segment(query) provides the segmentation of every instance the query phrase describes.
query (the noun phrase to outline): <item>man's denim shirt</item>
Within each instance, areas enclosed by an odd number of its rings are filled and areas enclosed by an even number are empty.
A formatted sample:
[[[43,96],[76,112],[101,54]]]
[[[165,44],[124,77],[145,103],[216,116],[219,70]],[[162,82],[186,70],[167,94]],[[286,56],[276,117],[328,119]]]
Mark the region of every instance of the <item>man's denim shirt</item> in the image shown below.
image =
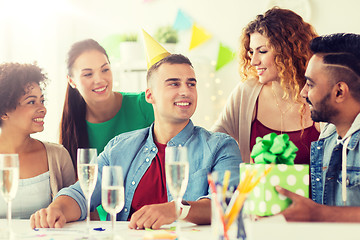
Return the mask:
[[[311,144],[311,175],[312,199],[318,203],[328,205],[343,206],[341,184],[342,186],[342,150],[343,142],[346,138],[351,137],[347,148],[347,177],[346,181],[347,191],[347,197],[346,206],[360,206],[360,150],[359,146],[360,130],[360,114],[358,114],[342,141],[338,141],[338,135],[335,126],[332,124],[326,124],[320,136],[318,141]]]
[[[234,139],[228,135],[223,133],[213,133],[208,131],[203,128],[194,126],[191,119],[186,127],[178,134],[167,143],[167,146],[184,146],[188,148],[189,171],[189,179],[187,189],[183,197],[184,200],[191,201],[195,201],[204,198],[209,198],[210,192],[207,179],[207,173],[214,171],[218,171],[219,181],[222,181],[226,169],[231,171],[230,186],[237,186],[239,182],[239,165],[241,162],[241,157],[238,145]],[[101,203],[101,187],[102,167],[106,165],[118,165],[122,166],[124,175],[125,199],[125,204],[123,209],[117,216],[117,220],[127,220],[129,214],[134,193],[140,180],[147,170],[158,151],[153,138],[153,124],[148,128],[142,129],[131,132],[121,134],[113,138],[106,146],[98,158],[98,163],[99,169],[97,183],[91,199],[91,212]],[[65,195],[72,197],[79,205],[81,209],[81,216],[79,220],[85,219],[87,214],[86,201],[78,182],[67,188],[62,189],[56,196]],[[173,200],[167,188],[168,200]],[[148,186],[151,187],[151,181]]]

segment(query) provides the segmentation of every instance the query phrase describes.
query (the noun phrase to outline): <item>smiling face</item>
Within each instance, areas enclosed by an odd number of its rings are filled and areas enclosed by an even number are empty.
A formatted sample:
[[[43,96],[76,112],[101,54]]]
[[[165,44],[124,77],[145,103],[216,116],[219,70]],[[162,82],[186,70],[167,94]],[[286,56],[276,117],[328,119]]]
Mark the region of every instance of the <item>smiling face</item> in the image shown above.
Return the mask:
[[[155,71],[151,77],[148,89],[146,91],[146,97],[147,101],[153,104],[155,118],[155,122],[171,124],[187,123],[195,111],[197,103],[197,93],[196,84],[197,84],[193,68],[187,64],[174,64],[164,63]]]
[[[83,53],[76,59],[73,65],[72,70],[72,77],[68,76],[69,83],[73,88],[77,88],[80,93],[84,99],[86,103],[94,103],[103,101],[108,99],[112,93],[112,74],[109,62],[106,56],[102,53],[96,50],[91,50]]]
[[[272,81],[276,81],[279,80],[278,73],[275,63],[275,55],[273,50],[267,46],[267,38],[257,32],[250,34],[250,46],[249,55],[251,59],[251,65],[256,68],[259,77],[259,81],[264,84],[268,83]]]
[[[305,85],[301,92],[301,96],[305,98],[308,103],[310,107],[311,115],[312,120],[316,122],[334,122],[334,120],[339,113],[332,103],[332,91],[333,87],[330,83],[330,77],[323,62],[323,58],[319,56],[315,55],[310,59],[305,75],[307,80]]]
[[[34,83],[25,88],[26,94],[21,97],[19,101],[18,105],[15,110],[6,113],[6,115],[2,116],[3,122],[3,128],[9,128],[16,129],[16,131],[22,131],[26,134],[30,134],[43,131],[44,129],[44,118],[46,114],[46,109],[44,105],[44,97],[42,92],[38,84]]]

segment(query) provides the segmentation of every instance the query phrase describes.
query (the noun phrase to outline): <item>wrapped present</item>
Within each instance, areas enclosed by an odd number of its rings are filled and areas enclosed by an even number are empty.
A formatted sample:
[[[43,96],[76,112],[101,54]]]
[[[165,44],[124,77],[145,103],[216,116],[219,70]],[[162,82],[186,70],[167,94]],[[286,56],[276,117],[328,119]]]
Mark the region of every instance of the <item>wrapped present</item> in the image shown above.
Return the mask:
[[[278,185],[307,198],[309,195],[309,166],[301,164],[302,165],[294,164],[294,160],[296,156],[297,147],[290,141],[287,134],[278,135],[274,133],[270,133],[262,138],[257,138],[256,143],[253,148],[251,155],[255,162],[255,164],[240,164],[240,182],[247,168],[248,169],[252,170],[256,169],[258,174],[262,173],[268,168],[268,164],[272,164],[272,169],[260,182],[249,195],[245,205],[245,211],[248,213],[260,216],[268,216],[276,214],[284,210],[291,204],[291,200],[281,195],[275,190],[275,186]]]

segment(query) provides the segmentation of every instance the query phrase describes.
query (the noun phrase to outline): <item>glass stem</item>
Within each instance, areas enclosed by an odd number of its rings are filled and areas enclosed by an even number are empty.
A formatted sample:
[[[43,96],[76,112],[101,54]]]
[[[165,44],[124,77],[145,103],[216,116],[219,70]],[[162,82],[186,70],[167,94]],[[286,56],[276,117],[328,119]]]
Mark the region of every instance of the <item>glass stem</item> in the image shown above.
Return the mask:
[[[11,225],[11,217],[12,219],[11,212],[11,207],[12,209],[11,205],[12,207],[11,202],[11,200],[8,201],[7,217],[8,223],[9,233],[10,235],[12,230]]]
[[[182,200],[181,196],[180,198],[176,198],[175,205],[177,220],[176,227],[176,231],[177,239],[181,238],[180,237],[181,228],[180,219],[178,219],[180,215],[180,203]]]
[[[90,236],[90,204],[91,198],[90,196],[87,200],[87,220],[86,218],[87,224],[88,233]]]
[[[115,213],[111,215],[112,219],[111,218],[112,222],[112,232],[114,236],[115,234],[115,225],[116,217],[116,213]]]

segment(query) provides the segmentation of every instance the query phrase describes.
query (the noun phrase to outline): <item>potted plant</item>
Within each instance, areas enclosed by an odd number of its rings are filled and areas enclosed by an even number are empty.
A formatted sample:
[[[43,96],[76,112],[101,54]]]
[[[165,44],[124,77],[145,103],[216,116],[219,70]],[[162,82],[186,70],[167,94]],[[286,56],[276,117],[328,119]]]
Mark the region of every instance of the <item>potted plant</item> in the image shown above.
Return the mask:
[[[128,33],[124,34],[120,34],[120,57],[121,61],[128,62],[132,62],[136,61],[141,60],[144,58],[143,54],[143,50],[141,45],[138,41],[138,37],[137,33]]]
[[[175,51],[176,45],[178,42],[178,32],[170,26],[162,26],[157,29],[154,35],[155,40],[156,40],[167,50],[171,53],[174,53]]]

